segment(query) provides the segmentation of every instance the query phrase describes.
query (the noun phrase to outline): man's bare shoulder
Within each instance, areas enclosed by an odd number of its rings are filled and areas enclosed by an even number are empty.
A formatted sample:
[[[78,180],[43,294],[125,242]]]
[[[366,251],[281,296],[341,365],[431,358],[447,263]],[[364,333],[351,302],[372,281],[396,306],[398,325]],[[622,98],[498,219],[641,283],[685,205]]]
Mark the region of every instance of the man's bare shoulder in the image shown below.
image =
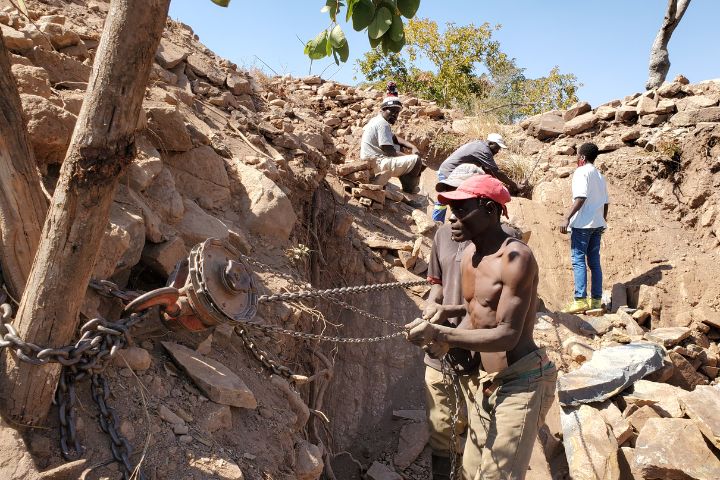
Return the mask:
[[[537,271],[537,264],[533,253],[528,245],[518,240],[512,239],[511,238],[502,250],[503,263],[512,271],[525,274]]]

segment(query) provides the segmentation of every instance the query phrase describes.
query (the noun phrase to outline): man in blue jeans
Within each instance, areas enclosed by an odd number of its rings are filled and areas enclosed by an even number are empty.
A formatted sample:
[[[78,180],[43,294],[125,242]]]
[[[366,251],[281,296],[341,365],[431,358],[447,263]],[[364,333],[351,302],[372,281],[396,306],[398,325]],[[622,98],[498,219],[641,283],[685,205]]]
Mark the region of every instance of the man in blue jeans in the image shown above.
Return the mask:
[[[562,310],[567,313],[581,313],[591,309],[598,309],[602,307],[602,271],[600,257],[601,236],[607,225],[606,221],[609,201],[606,180],[593,164],[599,152],[595,143],[584,143],[579,147],[577,161],[578,166],[573,175],[572,184],[573,203],[559,228],[563,234],[571,230],[571,255],[575,285],[574,300]],[[591,297],[587,298],[587,267],[591,273]]]

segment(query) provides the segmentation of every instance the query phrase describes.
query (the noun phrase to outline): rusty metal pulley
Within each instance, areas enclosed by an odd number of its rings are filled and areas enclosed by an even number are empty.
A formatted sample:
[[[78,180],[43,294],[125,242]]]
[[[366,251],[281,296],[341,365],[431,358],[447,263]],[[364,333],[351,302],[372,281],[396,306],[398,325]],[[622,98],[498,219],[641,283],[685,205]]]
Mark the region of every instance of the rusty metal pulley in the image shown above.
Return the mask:
[[[223,322],[251,320],[257,312],[258,295],[251,269],[241,260],[238,253],[218,239],[211,238],[193,247],[187,259],[177,264],[168,281],[168,286],[144,294],[127,305],[126,312],[138,312],[153,306],[160,306],[164,319],[170,322],[176,321],[191,331],[199,331]]]

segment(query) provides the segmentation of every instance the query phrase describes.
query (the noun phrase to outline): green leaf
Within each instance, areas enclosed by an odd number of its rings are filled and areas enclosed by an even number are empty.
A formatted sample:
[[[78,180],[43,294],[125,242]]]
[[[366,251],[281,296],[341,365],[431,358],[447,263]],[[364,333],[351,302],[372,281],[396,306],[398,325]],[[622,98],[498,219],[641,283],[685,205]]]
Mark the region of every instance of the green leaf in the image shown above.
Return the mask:
[[[392,39],[390,35],[386,35],[382,37],[382,48],[384,53],[387,54],[391,52],[395,53],[399,53],[405,45],[405,41],[404,36],[400,41],[396,41]]]
[[[321,59],[329,55],[331,53],[328,50],[328,33],[325,29],[314,39],[306,43],[305,47],[304,52],[307,56],[313,60]]]
[[[360,0],[348,0],[348,3],[346,17],[346,22],[349,22],[352,17],[354,8],[356,3]]]
[[[393,16],[392,23],[390,28],[387,34],[395,42],[399,42],[404,41],[405,36],[404,33],[404,25],[401,16]]]
[[[369,42],[372,48],[375,48],[381,44],[381,38],[375,39],[371,38],[368,33]]]
[[[418,9],[420,4],[420,0],[397,0],[398,9],[399,9],[402,15],[409,19],[414,17]]]
[[[334,51],[339,57],[341,62],[343,62],[343,63],[347,61],[349,57],[349,45],[347,41],[345,41],[342,45],[334,49]]]
[[[332,46],[336,48],[340,47],[343,43],[347,43],[345,35],[340,25],[336,25],[332,30],[329,35],[329,39]]]
[[[375,6],[371,0],[358,0],[354,7],[352,15],[353,27],[356,31],[361,31],[368,27],[375,16]]]
[[[392,23],[393,16],[390,10],[386,7],[380,7],[377,11],[372,23],[368,26],[368,31],[371,38],[378,39],[384,35],[389,29]]]
[[[230,0],[210,0],[214,3],[222,7],[228,7]],[[19,0],[22,1],[24,0]]]

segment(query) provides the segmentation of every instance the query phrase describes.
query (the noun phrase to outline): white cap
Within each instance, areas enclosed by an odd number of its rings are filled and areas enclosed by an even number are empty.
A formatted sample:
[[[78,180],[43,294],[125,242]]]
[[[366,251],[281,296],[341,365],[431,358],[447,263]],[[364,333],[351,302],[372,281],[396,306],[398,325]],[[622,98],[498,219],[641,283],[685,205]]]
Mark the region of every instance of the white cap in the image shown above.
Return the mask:
[[[490,142],[496,143],[498,145],[502,148],[507,148],[506,144],[505,144],[501,135],[497,133],[490,133],[487,137],[487,141]]]

